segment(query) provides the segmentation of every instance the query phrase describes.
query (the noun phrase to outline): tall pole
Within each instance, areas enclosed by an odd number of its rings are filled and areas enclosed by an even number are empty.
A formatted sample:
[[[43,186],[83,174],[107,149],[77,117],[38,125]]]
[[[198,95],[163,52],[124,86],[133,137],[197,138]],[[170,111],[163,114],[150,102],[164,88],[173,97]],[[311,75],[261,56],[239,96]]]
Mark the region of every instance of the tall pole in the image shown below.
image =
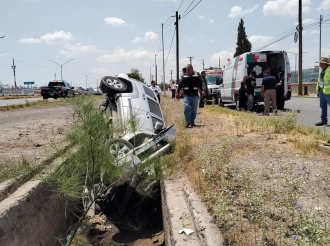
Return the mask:
[[[202,60],[203,70],[205,69],[205,64],[204,59]]]
[[[178,11],[176,11],[176,16],[175,14],[176,22],[175,21],[176,29],[176,65],[177,75],[176,77],[178,83],[179,80],[179,72],[180,74],[179,69],[179,18]]]
[[[302,22],[302,0],[299,0],[299,9],[298,14],[299,12],[298,19],[299,27],[298,25],[299,37],[299,63],[298,68],[299,72],[298,85],[298,95],[302,95],[302,80],[303,82],[302,73],[302,48],[303,50],[302,43],[302,29],[303,31]]]
[[[87,79],[88,75],[92,74],[90,73],[88,74],[80,73],[86,77],[86,90],[88,85],[87,83]]]
[[[16,77],[16,66],[14,62],[14,56],[12,60],[13,62],[12,66],[14,78],[14,84],[15,88],[17,88]]]
[[[192,58],[195,58],[193,57],[186,57],[190,60],[190,64],[192,64]]]
[[[155,68],[155,76],[156,78],[155,79],[157,85],[157,69],[156,58],[157,54],[155,54],[155,64],[154,62]]]
[[[170,70],[171,78],[171,82],[173,79],[172,78],[173,70]]]
[[[62,70],[63,66],[67,64],[69,62],[75,59],[71,59],[69,60],[63,64],[60,64],[52,60],[48,60],[58,65],[59,67],[60,65],[61,71],[61,79],[63,82],[63,75]]]
[[[162,45],[163,61],[163,84],[164,96],[166,96],[165,83],[165,66],[164,51],[164,41],[163,26],[164,25],[162,22]]]
[[[299,54],[295,54],[295,77],[296,81],[294,82],[297,82],[297,77],[298,79],[297,74],[297,67],[296,69],[297,63],[297,55]]]
[[[219,69],[221,69],[220,58],[219,56]]]
[[[55,79],[56,81],[56,73],[54,73]]]
[[[321,29],[323,18],[322,14],[321,16],[320,14],[320,21],[319,28],[320,26],[319,35],[319,59],[321,59],[321,46],[322,40],[321,37],[322,39],[321,30],[323,29]]]

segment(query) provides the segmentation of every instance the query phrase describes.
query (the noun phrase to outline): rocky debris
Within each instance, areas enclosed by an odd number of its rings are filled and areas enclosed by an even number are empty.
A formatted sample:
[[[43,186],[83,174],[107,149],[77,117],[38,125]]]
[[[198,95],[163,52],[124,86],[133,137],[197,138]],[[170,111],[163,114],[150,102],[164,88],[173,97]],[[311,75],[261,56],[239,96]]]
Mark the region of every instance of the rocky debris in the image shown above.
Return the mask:
[[[87,221],[87,225],[89,226],[89,234],[102,234],[106,232],[113,227],[107,223],[107,219],[105,215],[95,215],[95,216],[91,218]]]

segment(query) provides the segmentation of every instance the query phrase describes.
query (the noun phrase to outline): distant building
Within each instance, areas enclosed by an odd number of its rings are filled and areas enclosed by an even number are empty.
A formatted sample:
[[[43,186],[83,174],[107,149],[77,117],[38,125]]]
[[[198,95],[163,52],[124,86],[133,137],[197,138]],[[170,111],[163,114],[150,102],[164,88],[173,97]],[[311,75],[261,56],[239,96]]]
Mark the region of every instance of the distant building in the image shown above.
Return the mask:
[[[303,82],[316,82],[318,78],[319,74],[319,66],[315,66],[314,68],[309,68],[303,69],[302,74],[303,72]],[[291,74],[292,74],[292,78],[291,82],[293,83],[297,83],[298,81],[298,71],[292,71]]]

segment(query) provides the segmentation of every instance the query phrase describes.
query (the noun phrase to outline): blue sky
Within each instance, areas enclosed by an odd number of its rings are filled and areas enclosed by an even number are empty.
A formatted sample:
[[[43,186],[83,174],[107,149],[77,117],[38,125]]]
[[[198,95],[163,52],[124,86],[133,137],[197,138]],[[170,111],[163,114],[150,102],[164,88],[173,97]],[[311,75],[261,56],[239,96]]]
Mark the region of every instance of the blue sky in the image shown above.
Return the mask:
[[[0,41],[0,83],[13,85],[13,72],[11,68],[11,57],[15,56],[17,80],[18,85],[22,85],[24,81],[34,81],[40,86],[54,79],[54,72],[60,79],[60,70],[58,66],[47,60],[51,59],[61,64],[70,59],[74,59],[63,67],[63,78],[76,86],[85,86],[85,74],[91,73],[88,77],[89,86],[96,87],[96,80],[103,76],[129,72],[131,68],[139,69],[148,82],[150,77],[150,68],[154,75],[154,59],[157,52],[158,83],[161,79],[162,69],[161,34],[161,25],[172,16],[182,3],[179,13],[182,17],[193,0],[160,0],[101,0],[95,1],[76,0],[0,0],[0,36],[6,35]],[[232,57],[236,46],[237,25],[241,16],[245,21],[246,31],[254,49],[261,47],[274,38],[287,31],[293,30],[298,19],[298,0],[278,0],[274,1],[260,0],[234,0],[230,1],[210,0],[202,0],[194,10],[181,19],[179,28],[180,40],[180,68],[189,63],[188,56],[194,56],[192,63],[197,71],[202,70],[202,58],[206,67],[218,65],[219,56],[223,64],[228,57]],[[303,40],[304,52],[303,67],[312,67],[318,59],[319,39],[318,25],[310,26],[318,21],[322,7],[325,23],[322,32],[322,56],[330,56],[329,28],[330,24],[330,0],[303,0],[303,20],[309,27],[304,31]],[[174,26],[171,18],[164,28],[165,58],[168,56],[165,75],[166,82],[170,79],[170,70],[175,71],[175,39],[170,51],[171,42],[174,32]],[[265,49],[279,49],[294,52],[299,51],[291,36]],[[295,56],[290,53],[291,67],[294,68]],[[195,0],[191,7],[200,1]]]

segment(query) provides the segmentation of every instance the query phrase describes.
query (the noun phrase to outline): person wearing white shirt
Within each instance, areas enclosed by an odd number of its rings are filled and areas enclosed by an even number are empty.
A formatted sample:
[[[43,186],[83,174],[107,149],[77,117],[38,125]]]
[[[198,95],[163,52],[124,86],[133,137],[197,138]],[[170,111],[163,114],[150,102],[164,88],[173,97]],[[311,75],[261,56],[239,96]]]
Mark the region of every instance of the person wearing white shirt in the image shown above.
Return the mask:
[[[160,96],[161,90],[159,86],[155,84],[157,83],[155,81],[151,81],[151,85],[150,87],[154,92],[157,96],[159,103],[160,101]]]
[[[176,98],[175,97],[175,94],[177,89],[177,85],[174,80],[173,82],[172,80],[171,87],[172,95],[172,99]]]

